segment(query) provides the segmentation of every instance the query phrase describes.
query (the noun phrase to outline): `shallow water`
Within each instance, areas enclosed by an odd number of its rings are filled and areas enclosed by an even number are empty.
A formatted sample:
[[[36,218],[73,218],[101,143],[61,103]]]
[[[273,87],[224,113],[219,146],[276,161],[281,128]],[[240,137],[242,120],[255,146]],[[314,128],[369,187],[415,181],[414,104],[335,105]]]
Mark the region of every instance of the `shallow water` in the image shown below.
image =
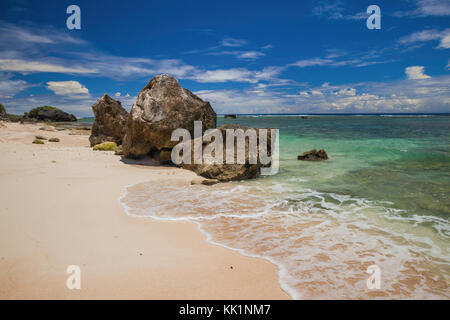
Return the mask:
[[[244,254],[267,258],[278,266],[280,285],[294,298],[449,298],[450,260],[450,199],[450,116],[419,116],[397,117],[365,116],[314,116],[309,118],[272,116],[268,117],[243,117],[233,120],[220,119],[219,124],[230,122],[253,127],[280,128],[280,172],[277,176],[263,177],[255,180],[207,186],[199,185],[188,186],[141,184],[131,187],[122,199],[130,214],[161,219],[194,220],[208,236],[209,241],[237,250]],[[330,160],[314,163],[297,161],[295,156],[313,148],[325,148]],[[366,271],[369,265],[377,265],[381,271],[381,289],[369,290],[365,284],[369,275]]]

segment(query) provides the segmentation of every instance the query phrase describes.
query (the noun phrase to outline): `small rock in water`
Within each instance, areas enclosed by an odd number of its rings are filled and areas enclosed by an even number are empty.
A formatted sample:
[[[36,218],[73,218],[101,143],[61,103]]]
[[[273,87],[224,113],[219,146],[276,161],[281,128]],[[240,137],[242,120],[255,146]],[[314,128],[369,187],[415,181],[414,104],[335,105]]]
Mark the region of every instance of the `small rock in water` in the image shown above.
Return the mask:
[[[58,138],[52,138],[47,141],[51,142],[60,142],[60,139]]]
[[[201,182],[204,185],[209,185],[207,186],[213,185],[219,183],[219,180],[215,179],[206,179]]]
[[[303,153],[303,154],[298,156],[298,160],[309,161],[319,161],[326,160],[329,158],[328,157],[324,149],[322,149],[318,151],[315,149],[308,151]]]

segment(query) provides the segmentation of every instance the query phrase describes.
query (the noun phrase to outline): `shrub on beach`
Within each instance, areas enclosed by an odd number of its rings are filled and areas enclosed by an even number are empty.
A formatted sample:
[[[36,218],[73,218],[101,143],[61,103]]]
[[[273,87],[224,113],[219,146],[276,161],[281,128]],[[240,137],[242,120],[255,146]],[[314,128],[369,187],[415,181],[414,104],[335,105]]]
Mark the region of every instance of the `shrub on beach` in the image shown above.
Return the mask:
[[[36,139],[31,143],[36,144],[44,144],[44,141],[37,139]]]
[[[98,144],[93,147],[93,150],[98,151],[115,151],[117,147],[117,144],[114,142],[103,142],[105,143]]]
[[[47,141],[51,142],[60,142],[60,139],[58,138],[52,138]]]

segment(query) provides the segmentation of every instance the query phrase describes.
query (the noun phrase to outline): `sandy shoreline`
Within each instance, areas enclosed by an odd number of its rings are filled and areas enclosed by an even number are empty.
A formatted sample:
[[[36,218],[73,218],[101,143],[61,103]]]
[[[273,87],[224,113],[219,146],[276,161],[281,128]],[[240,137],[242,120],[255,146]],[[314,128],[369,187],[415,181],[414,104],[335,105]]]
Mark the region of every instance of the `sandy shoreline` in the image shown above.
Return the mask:
[[[290,299],[277,283],[277,268],[267,261],[243,256],[233,251],[207,243],[195,224],[191,222],[176,222],[134,218],[126,215],[118,200],[126,186],[146,181],[189,183],[198,176],[183,169],[134,164],[126,164],[110,152],[95,152],[89,147],[88,136],[68,135],[69,131],[51,132],[39,130],[40,125],[8,123],[0,131],[0,299],[217,299]],[[81,290],[67,290],[66,285],[66,269],[68,265],[79,265],[81,269]],[[42,145],[31,144],[36,134],[60,138],[61,142]]]

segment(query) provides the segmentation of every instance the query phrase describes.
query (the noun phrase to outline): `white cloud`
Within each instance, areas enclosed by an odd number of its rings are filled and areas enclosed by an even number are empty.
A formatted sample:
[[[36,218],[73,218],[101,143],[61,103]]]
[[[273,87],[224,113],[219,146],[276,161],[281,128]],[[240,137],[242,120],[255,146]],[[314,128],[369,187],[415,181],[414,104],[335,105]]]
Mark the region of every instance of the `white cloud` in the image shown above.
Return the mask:
[[[446,16],[450,15],[450,1],[446,0],[416,0],[416,9],[408,11],[395,12],[393,15],[397,17],[414,17],[437,16]]]
[[[299,60],[295,62],[288,65],[289,66],[296,66],[302,68],[308,67],[327,66],[338,67],[345,66],[362,67],[376,64],[380,64],[389,63],[393,61],[392,59],[377,60],[375,59],[383,57],[383,52],[381,51],[376,52],[372,51],[360,53],[348,53],[341,50],[334,49],[332,50],[328,50],[328,54],[323,57],[317,57],[306,59]]]
[[[398,42],[403,45],[410,45],[418,43],[422,43],[430,41],[434,41],[438,40],[441,42],[437,48],[446,49],[450,48],[450,28],[441,31],[434,29],[426,30],[415,32],[407,36],[400,38]]]
[[[210,52],[206,54],[211,55],[216,55],[214,56],[226,55],[232,55],[239,59],[244,60],[255,60],[261,57],[266,55],[265,53],[257,51],[218,51],[216,52]]]
[[[405,80],[392,82],[374,82],[334,86],[330,85],[326,86],[311,87],[296,94],[291,94],[285,91],[272,90],[256,85],[255,89],[239,90],[204,90],[196,92],[201,98],[211,102],[217,113],[274,113],[278,112],[301,113],[309,112],[313,113],[354,112],[366,113],[387,112],[393,113],[400,112],[441,112],[445,110],[450,110],[450,93],[448,89],[449,77],[442,76],[433,78],[428,78],[418,81]]]
[[[334,61],[330,59],[314,58],[310,58],[312,59],[308,59],[300,60],[292,64],[289,65],[293,66],[297,66],[303,68],[303,67],[318,66],[331,65],[333,62]]]
[[[216,70],[212,70],[198,71],[192,76],[187,76],[188,79],[194,80],[198,82],[227,82],[231,81],[236,82],[258,83],[260,81],[274,81],[281,80],[276,77],[285,69],[282,67],[267,67],[261,70],[251,70],[244,68],[220,69]]]
[[[308,97],[309,95],[307,91],[306,91],[302,91],[299,93],[301,96]]]
[[[221,41],[220,45],[226,47],[239,47],[243,46],[247,44],[247,41],[242,39],[239,39],[228,37],[226,38],[225,38]]]
[[[3,79],[1,80],[0,81],[0,98],[5,99],[3,98],[9,99],[13,98],[16,94],[33,85],[28,84],[26,81],[22,80],[15,80]]]
[[[51,90],[57,95],[71,96],[74,95],[89,95],[89,90],[84,86],[77,81],[62,81],[60,82],[50,81],[48,82],[47,83],[47,88]]]
[[[447,33],[443,36],[440,43],[439,48],[449,49],[450,47],[450,29],[447,29]]]
[[[336,92],[334,92],[335,95],[339,95],[354,96],[356,95],[356,89],[354,88],[344,88],[346,89],[342,89]]]
[[[49,45],[55,45],[63,43],[80,45],[87,44],[83,40],[73,37],[68,31],[64,32],[58,31],[50,27],[43,28],[40,26],[33,26],[25,27],[3,22],[0,22],[0,41],[3,46],[11,46],[24,48],[25,47],[31,48],[38,44]]]
[[[121,93],[120,92],[116,92],[115,95],[116,97],[120,97],[121,95]]]
[[[18,59],[0,59],[0,71],[8,71],[25,73],[40,72],[64,73],[83,74],[88,74],[97,73],[97,70],[93,69],[86,68],[80,67],[68,67],[61,65],[56,64],[37,61],[29,61]]]
[[[265,56],[265,54],[261,52],[253,51],[249,51],[245,52],[242,52],[236,56],[240,59],[249,60],[254,60],[259,58],[260,57]]]
[[[364,12],[360,12],[352,14],[348,14],[342,1],[322,1],[312,9],[312,14],[316,16],[323,17],[334,20],[362,20],[367,18],[369,16]]]
[[[424,67],[422,66],[410,66],[412,67],[407,67],[405,70],[406,76],[407,74],[408,79],[427,79],[432,78],[424,73]]]

